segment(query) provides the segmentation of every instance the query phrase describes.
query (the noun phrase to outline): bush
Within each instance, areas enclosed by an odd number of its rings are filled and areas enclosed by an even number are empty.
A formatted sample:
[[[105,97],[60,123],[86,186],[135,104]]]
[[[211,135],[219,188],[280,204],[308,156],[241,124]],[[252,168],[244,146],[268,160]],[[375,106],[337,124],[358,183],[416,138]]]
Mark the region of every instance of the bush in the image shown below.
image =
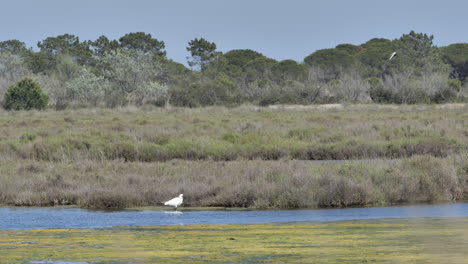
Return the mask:
[[[85,208],[108,209],[114,209],[112,210],[121,209],[127,207],[132,204],[139,204],[136,198],[131,196],[131,193],[126,193],[122,190],[102,189],[97,188],[89,192],[86,196],[79,200],[79,206]]]
[[[456,79],[449,79],[446,86],[442,89],[439,89],[431,98],[432,102],[437,103],[443,103],[451,101],[453,101],[461,91],[461,84],[460,80]]]
[[[376,172],[373,167],[363,163],[346,163],[336,167],[337,171],[329,171],[316,178],[316,191],[314,197],[316,200],[318,207],[337,207],[360,206],[365,206],[371,204],[375,204],[379,203],[382,197],[379,189],[381,186],[375,184],[372,180],[373,176]]]
[[[101,76],[97,76],[90,71],[85,69],[82,69],[78,77],[71,80],[66,83],[67,95],[68,100],[77,102],[80,105],[85,106],[87,105],[96,106],[104,100],[105,94],[112,88],[109,82]]]
[[[29,78],[24,78],[8,89],[5,95],[3,104],[5,109],[10,110],[19,110],[26,109],[24,110],[37,109],[43,109],[47,107],[48,101],[48,97],[42,90],[39,84],[33,80]]]
[[[391,103],[392,101],[392,95],[390,91],[386,89],[385,89],[383,81],[379,78],[373,77],[367,79],[367,81],[370,87],[369,93],[371,98],[373,102],[380,103]]]

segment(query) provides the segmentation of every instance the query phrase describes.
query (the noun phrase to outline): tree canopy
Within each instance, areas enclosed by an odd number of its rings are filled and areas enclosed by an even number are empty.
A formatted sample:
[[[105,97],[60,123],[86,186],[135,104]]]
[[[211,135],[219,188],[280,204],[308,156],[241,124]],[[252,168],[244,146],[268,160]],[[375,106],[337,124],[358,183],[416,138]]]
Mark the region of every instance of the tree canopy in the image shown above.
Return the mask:
[[[201,37],[188,41],[186,48],[189,67],[166,57],[165,43],[148,33],[132,31],[114,40],[103,35],[94,40],[81,40],[77,35],[69,34],[48,37],[36,43],[39,49],[32,49],[18,39],[0,41],[0,96],[6,97],[6,89],[24,77],[33,77],[50,97],[50,106],[59,109],[71,106],[106,106],[111,107],[129,104],[140,105],[149,103],[160,106],[171,104],[181,106],[227,105],[249,103],[264,105],[273,104],[298,104],[343,102],[416,103],[437,103],[468,100],[468,43],[458,43],[440,47],[434,46],[434,36],[411,31],[396,39],[373,38],[361,44],[343,43],[331,48],[314,51],[301,61],[287,59],[278,61],[252,49],[235,49],[221,53],[217,44]]]
[[[203,38],[195,38],[188,43],[187,49],[190,53],[192,58],[188,60],[189,66],[195,66],[202,71],[206,68],[207,64],[216,58],[219,54],[219,52],[216,52],[216,43],[207,41]]]
[[[2,51],[7,52],[18,55],[24,55],[28,50],[25,43],[18,40],[8,40],[0,42],[0,52]]]
[[[453,78],[459,79],[460,81],[464,82],[468,76],[468,43],[458,43],[452,44],[441,48],[441,53],[443,60],[451,66],[452,70],[451,74]]]
[[[352,67],[356,64],[356,59],[346,51],[338,49],[323,49],[315,52],[305,58],[304,61],[308,66],[312,67],[316,67],[321,69],[331,74],[332,78],[338,77],[341,72]]]
[[[141,52],[145,54],[150,53],[154,53],[160,56],[165,56],[166,54],[164,41],[160,41],[157,39],[152,37],[151,34],[147,34],[143,32],[137,32],[131,33],[126,34],[119,39],[120,44],[121,48],[129,50],[135,50]]]

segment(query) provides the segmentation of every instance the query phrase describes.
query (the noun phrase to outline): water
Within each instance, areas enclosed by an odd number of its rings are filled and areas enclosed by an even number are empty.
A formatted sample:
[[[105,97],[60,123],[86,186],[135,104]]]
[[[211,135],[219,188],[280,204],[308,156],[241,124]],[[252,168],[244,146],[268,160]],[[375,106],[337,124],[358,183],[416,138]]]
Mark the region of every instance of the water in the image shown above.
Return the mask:
[[[335,209],[311,210],[282,210],[260,211],[186,211],[182,212],[166,211],[119,211],[115,212],[93,211],[76,208],[0,208],[0,229],[37,229],[60,228],[75,228],[86,229],[103,228],[116,226],[180,225],[203,224],[244,224],[311,221],[335,221],[369,219],[425,217],[468,217],[468,203],[458,203],[456,204],[432,205],[363,208]]]

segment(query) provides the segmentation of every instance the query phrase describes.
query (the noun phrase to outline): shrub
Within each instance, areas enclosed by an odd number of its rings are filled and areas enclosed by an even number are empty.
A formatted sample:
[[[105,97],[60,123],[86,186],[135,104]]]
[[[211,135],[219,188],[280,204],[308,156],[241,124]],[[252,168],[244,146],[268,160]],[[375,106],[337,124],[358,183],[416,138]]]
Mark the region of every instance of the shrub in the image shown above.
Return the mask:
[[[111,89],[111,86],[109,82],[101,76],[97,76],[88,70],[83,69],[78,77],[71,80],[66,83],[67,95],[67,99],[78,102],[81,105],[89,105],[96,106],[104,100],[105,93]]]
[[[403,160],[401,165],[404,172],[410,174],[415,180],[416,178],[418,184],[416,189],[412,190],[413,196],[417,198],[417,201],[427,202],[444,201],[454,201],[463,197],[463,187],[457,174],[456,170],[452,164],[448,164],[442,160],[427,155],[425,156],[417,156],[407,160]]]
[[[135,145],[129,142],[116,142],[105,147],[104,152],[108,159],[122,159],[125,161],[134,161],[136,160],[138,156],[137,149]]]
[[[331,174],[332,175],[321,175],[318,180],[318,185],[319,187],[315,196],[318,207],[322,208],[333,207],[363,206],[370,204],[375,201],[375,198],[371,191],[373,187],[370,183],[365,182],[361,183],[357,183],[350,179],[349,178]]]
[[[8,89],[5,95],[3,104],[5,109],[10,110],[19,110],[26,109],[24,110],[37,109],[43,109],[47,106],[48,102],[48,97],[42,90],[39,84],[33,80],[29,78],[24,78]]]
[[[124,193],[123,191],[119,190],[96,189],[91,191],[86,196],[79,200],[79,204],[81,207],[88,208],[111,209],[122,209],[129,206],[132,202],[135,203],[134,197],[127,197],[128,193]]]
[[[367,81],[370,87],[369,91],[372,101],[378,103],[390,103],[392,99],[392,95],[390,91],[385,89],[382,79],[376,77],[372,77],[367,79]]]
[[[460,80],[456,79],[449,79],[446,86],[441,89],[440,89],[432,96],[431,100],[436,103],[442,103],[450,101],[453,101],[457,96],[461,90],[461,84]]]

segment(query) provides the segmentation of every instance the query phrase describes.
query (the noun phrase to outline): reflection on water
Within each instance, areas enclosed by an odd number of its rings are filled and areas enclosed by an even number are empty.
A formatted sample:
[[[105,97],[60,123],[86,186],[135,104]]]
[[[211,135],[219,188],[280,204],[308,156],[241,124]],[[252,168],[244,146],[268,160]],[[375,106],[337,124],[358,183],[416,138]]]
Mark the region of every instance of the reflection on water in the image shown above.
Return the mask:
[[[364,208],[334,209],[312,210],[282,210],[260,211],[134,211],[118,211],[114,212],[94,211],[76,208],[0,208],[0,229],[31,229],[54,228],[80,228],[87,229],[113,227],[118,225],[133,226],[167,225],[212,224],[242,224],[288,222],[311,221],[334,221],[368,219],[397,218],[426,217],[468,217],[468,203],[459,203],[455,204],[431,205]]]
[[[179,211],[164,211],[164,213],[169,214],[183,214],[183,212]]]

